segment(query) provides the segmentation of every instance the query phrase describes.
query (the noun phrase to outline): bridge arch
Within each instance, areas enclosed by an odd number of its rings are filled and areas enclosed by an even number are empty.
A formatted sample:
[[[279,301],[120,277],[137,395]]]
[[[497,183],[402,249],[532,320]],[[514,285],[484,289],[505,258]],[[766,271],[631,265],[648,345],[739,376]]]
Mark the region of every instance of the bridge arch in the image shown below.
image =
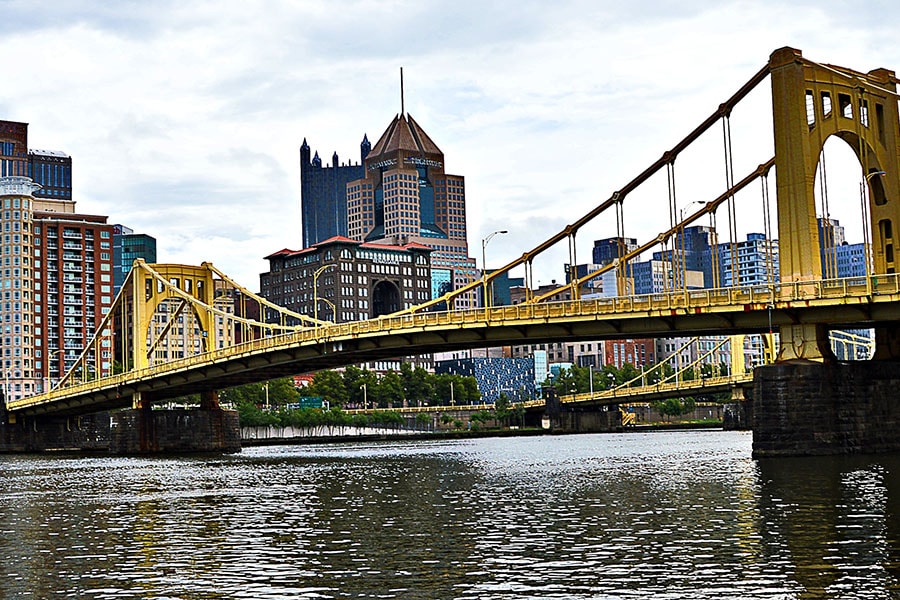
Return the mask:
[[[200,266],[173,264],[156,264],[151,267],[140,260],[135,263],[131,277],[132,291],[135,299],[132,323],[133,365],[137,368],[151,366],[153,354],[159,349],[157,345],[178,322],[180,316],[191,315],[182,322],[200,330],[199,342],[202,351],[208,350],[215,341],[215,315],[207,310],[198,310],[197,306],[210,306],[215,302],[216,286],[213,272],[206,263]],[[165,315],[165,323],[160,322],[160,315]],[[188,339],[182,331],[178,337]]]
[[[782,47],[770,56],[773,110],[781,277],[783,281],[808,281],[822,278],[822,269],[818,254],[819,241],[814,192],[816,170],[825,141],[834,136],[846,142],[853,150],[861,166],[860,179],[868,187],[868,228],[872,235],[871,244],[874,274],[896,272],[894,232],[900,224],[900,150],[900,119],[898,115],[896,80],[893,70],[879,69],[864,73],[830,65],[818,64],[803,58],[800,50]]]

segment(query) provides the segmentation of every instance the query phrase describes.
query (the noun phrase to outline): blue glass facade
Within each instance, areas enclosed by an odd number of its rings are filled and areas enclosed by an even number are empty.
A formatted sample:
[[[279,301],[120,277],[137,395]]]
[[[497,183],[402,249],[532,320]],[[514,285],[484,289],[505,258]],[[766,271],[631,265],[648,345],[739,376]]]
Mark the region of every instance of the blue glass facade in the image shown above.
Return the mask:
[[[34,195],[38,197],[60,200],[72,200],[72,158],[62,152],[54,151],[39,151],[29,151],[28,160],[28,176],[42,187]]]

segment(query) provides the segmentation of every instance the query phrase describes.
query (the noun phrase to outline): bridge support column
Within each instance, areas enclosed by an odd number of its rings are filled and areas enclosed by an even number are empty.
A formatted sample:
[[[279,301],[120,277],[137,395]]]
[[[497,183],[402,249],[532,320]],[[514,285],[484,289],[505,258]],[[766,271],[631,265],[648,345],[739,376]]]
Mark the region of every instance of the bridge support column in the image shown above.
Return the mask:
[[[725,406],[723,418],[723,429],[728,430],[751,430],[753,419],[753,401],[747,398],[743,386],[735,386],[731,391],[731,399]]]
[[[218,408],[210,409],[178,409],[156,410],[145,407],[117,412],[112,417],[109,449],[111,453],[120,454],[219,452],[239,452],[241,448],[238,412]]]
[[[810,324],[801,324],[780,327],[781,348],[778,355],[777,362],[800,360],[822,361],[820,360],[832,361],[836,359],[831,349],[828,331],[824,325]]]
[[[21,416],[13,418],[12,414],[0,410],[0,453],[37,452],[65,450],[84,451],[106,451],[109,445],[110,433],[110,418],[107,412],[68,417],[56,416]]]
[[[213,390],[211,391],[207,391],[201,392],[200,397],[201,402],[200,407],[201,410],[216,410],[220,408],[219,403],[218,392]]]
[[[753,456],[758,457],[893,452],[900,451],[900,404],[897,400],[897,391],[900,387],[900,360],[849,361],[848,363],[799,361],[758,367],[754,372],[753,429]]]

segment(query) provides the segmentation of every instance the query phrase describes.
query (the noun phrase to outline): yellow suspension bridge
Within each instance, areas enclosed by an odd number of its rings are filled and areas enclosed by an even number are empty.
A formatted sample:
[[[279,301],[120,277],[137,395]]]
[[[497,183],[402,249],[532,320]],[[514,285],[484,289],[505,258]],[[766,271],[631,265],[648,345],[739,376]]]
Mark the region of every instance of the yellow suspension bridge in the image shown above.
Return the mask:
[[[875,328],[875,359],[900,358],[900,293],[893,232],[900,230],[900,127],[894,71],[879,69],[867,72],[813,62],[793,48],[775,50],[767,64],[689,134],[638,175],[570,225],[505,266],[442,297],[392,314],[357,322],[328,323],[283,309],[257,296],[208,263],[197,266],[136,263],[113,306],[67,374],[46,393],[6,402],[9,415],[76,414],[122,407],[142,408],[169,398],[200,392],[204,407],[216,407],[216,391],[252,381],[387,358],[477,347],[565,341],[758,333],[780,335],[779,365],[801,365],[833,361],[828,335],[830,329]],[[714,231],[718,217],[728,224],[729,239],[721,242],[736,256],[737,198],[759,181],[767,239],[779,239],[779,276],[754,285],[722,286],[715,267],[710,289],[688,289],[683,250],[676,247],[685,227],[707,217]],[[866,247],[866,276],[841,279],[823,277],[814,182],[824,142],[833,136],[846,142],[859,160]],[[580,277],[576,271],[578,234],[590,223],[614,224],[619,241],[626,238],[625,218],[632,193],[663,172],[669,185],[660,202],[669,212],[669,227],[629,252],[624,246],[614,262]],[[721,125],[725,171],[724,191],[683,218],[676,199],[676,158],[715,125]],[[730,120],[742,100],[766,78],[771,81],[775,154],[739,180],[735,175]],[[568,247],[571,282],[542,294],[530,293],[521,305],[455,310],[457,299],[484,286],[484,296],[497,279],[515,269],[524,270],[525,288],[533,289],[535,260],[560,244]],[[647,251],[659,251],[675,273],[660,294],[633,295],[633,264]],[[581,298],[582,285],[612,270],[619,295],[606,298]],[[770,206],[769,178],[776,174],[776,206]],[[741,282],[734,263],[731,281]],[[775,216],[777,231],[768,224]]]

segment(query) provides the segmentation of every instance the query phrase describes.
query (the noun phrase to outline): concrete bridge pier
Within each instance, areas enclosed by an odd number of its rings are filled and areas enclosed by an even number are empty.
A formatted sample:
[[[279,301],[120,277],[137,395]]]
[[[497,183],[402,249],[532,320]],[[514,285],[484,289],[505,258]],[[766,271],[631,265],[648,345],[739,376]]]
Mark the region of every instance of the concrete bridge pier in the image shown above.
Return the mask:
[[[900,358],[891,351],[899,346],[886,344],[875,351],[880,360],[839,362],[831,356],[824,356],[821,360],[797,359],[757,368],[754,373],[753,428],[753,455],[757,457],[900,452],[900,399],[897,391],[900,387]],[[876,339],[897,339],[896,331],[879,333],[876,329]]]
[[[239,452],[241,448],[238,412],[219,408],[217,392],[201,392],[201,404],[199,409],[154,409],[136,393],[132,409],[115,412],[112,416],[109,451],[116,454],[183,453],[206,452]]]
[[[552,432],[563,433],[592,433],[620,431],[622,427],[622,417],[618,405],[603,406],[586,408],[573,408],[568,405],[564,406],[560,400],[554,386],[550,386],[544,390],[545,402],[544,418],[549,422],[549,428]]]
[[[107,451],[109,444],[109,414],[105,412],[78,416],[32,416],[28,417],[16,416],[0,409],[0,453],[15,453],[57,451]]]

